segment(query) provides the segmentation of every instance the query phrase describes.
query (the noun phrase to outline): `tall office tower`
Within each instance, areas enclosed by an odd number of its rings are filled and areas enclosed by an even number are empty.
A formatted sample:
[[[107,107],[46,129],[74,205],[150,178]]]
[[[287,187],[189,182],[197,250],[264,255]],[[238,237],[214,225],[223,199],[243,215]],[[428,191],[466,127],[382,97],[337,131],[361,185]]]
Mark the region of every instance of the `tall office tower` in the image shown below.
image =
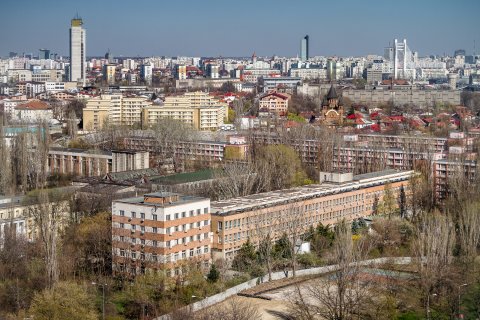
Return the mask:
[[[39,57],[40,61],[42,59],[50,59],[50,50],[46,49],[39,49]]]
[[[408,47],[406,39],[400,42],[396,39],[394,40],[393,65],[393,73],[394,79],[406,79],[414,77],[414,72],[415,70],[413,64],[413,58],[412,53]]]
[[[70,74],[69,81],[81,81],[85,87],[86,73],[86,30],[82,27],[83,23],[82,19],[77,16],[71,20],[70,37]]]
[[[300,55],[301,61],[307,61],[309,58],[309,37],[307,34],[301,41]]]

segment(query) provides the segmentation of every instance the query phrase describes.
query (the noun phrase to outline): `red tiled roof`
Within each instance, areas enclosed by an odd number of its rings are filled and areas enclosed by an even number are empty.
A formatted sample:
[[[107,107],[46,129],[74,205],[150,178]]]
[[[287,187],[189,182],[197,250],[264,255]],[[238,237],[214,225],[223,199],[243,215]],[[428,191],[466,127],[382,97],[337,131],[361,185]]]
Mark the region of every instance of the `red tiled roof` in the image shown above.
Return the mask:
[[[18,106],[17,105],[17,109],[21,109],[38,110],[46,110],[50,109],[50,105],[45,102],[38,100],[32,100]]]

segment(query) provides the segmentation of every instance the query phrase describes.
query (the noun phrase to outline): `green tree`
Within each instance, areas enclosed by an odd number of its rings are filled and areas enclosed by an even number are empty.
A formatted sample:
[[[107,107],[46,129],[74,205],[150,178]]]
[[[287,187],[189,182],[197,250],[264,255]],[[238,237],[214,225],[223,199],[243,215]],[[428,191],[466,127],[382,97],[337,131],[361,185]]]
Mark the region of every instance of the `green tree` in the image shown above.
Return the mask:
[[[75,320],[95,320],[99,318],[94,304],[93,297],[88,294],[86,287],[73,282],[58,282],[53,288],[45,290],[36,294],[34,298],[30,309],[30,313],[35,320],[62,320],[66,319]]]
[[[210,270],[207,276],[208,281],[212,283],[213,283],[217,282],[220,276],[220,272],[217,269],[215,264],[213,262],[210,269]]]
[[[243,272],[250,272],[256,264],[257,260],[257,254],[253,244],[248,237],[247,241],[242,246],[234,258],[232,264],[233,269]]]

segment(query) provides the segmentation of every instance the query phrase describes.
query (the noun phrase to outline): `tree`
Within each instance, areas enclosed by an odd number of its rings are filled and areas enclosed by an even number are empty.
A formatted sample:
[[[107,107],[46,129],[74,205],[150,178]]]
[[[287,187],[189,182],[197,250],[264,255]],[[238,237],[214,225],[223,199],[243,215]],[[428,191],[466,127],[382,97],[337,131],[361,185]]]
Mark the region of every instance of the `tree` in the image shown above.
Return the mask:
[[[403,185],[400,186],[399,205],[400,216],[403,220],[406,216],[406,197],[405,190]]]
[[[220,272],[216,269],[216,267],[214,263],[212,263],[209,273],[208,272],[207,278],[209,282],[213,283],[217,282],[220,276]]]
[[[232,262],[232,268],[238,271],[250,273],[254,266],[257,261],[257,256],[254,245],[252,243],[249,237],[246,242],[242,245],[238,252],[235,256]]]
[[[391,184],[387,183],[384,187],[384,191],[382,201],[380,201],[377,208],[378,212],[378,214],[387,216],[390,218],[396,209],[396,204],[393,192],[391,188]]]
[[[422,290],[423,301],[427,318],[429,317],[430,307],[430,298],[434,289],[449,273],[453,257],[453,250],[455,242],[454,229],[452,224],[448,217],[436,214],[431,214],[424,217],[422,221],[418,224],[414,246],[415,261],[418,269],[420,286]]]
[[[191,317],[183,318],[175,318],[180,320],[189,318],[195,320],[214,320],[218,319],[225,320],[258,320],[262,319],[262,317],[254,306],[238,297],[233,297],[222,303],[215,306],[198,312]]]
[[[38,293],[34,297],[30,310],[30,314],[37,320],[62,320],[66,319],[77,320],[95,320],[99,318],[94,306],[93,297],[89,295],[85,287],[72,282],[59,282],[58,284],[51,288]]]
[[[25,204],[29,204],[28,210],[28,214],[33,217],[35,226],[38,231],[38,235],[43,248],[45,262],[48,282],[48,287],[51,288],[55,285],[59,278],[58,259],[58,235],[60,228],[66,224],[66,220],[68,209],[68,200],[69,195],[60,191],[50,191],[43,189],[31,192],[25,200]]]
[[[236,92],[235,86],[234,85],[232,81],[228,81],[224,83],[223,83],[221,87],[220,86],[220,91],[225,93],[230,92]]]
[[[334,320],[346,320],[362,318],[363,308],[368,308],[367,304],[372,300],[372,294],[368,290],[372,287],[370,282],[360,278],[361,268],[356,262],[362,260],[368,250],[366,243],[360,240],[353,242],[350,226],[343,221],[336,227],[335,238],[332,250],[332,263],[336,265],[331,277],[327,278],[321,278],[301,287],[297,285],[295,291],[290,309],[290,315],[296,319],[307,320],[317,319],[318,315],[325,319]]]

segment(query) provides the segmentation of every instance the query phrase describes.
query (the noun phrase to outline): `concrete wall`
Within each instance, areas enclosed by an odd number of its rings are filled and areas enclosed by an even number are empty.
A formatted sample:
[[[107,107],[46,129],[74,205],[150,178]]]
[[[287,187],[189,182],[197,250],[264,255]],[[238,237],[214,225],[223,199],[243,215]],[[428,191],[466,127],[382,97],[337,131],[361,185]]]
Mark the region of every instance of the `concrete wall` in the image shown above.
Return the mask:
[[[202,300],[184,307],[187,308],[191,308],[192,311],[195,312],[214,305],[223,301],[230,297],[235,295],[247,289],[254,287],[261,282],[268,282],[268,275],[262,276],[264,277],[255,278],[231,288],[230,288],[223,292],[206,298]],[[411,263],[412,259],[409,257],[399,257],[397,258],[379,258],[358,262],[358,265],[364,266],[371,265],[389,263],[402,265]],[[296,271],[296,276],[320,275],[334,271],[338,268],[337,264],[328,266],[306,269]],[[272,280],[278,280],[286,277],[283,271],[282,271],[272,273]],[[170,320],[171,318],[169,314],[155,318],[155,320]]]

